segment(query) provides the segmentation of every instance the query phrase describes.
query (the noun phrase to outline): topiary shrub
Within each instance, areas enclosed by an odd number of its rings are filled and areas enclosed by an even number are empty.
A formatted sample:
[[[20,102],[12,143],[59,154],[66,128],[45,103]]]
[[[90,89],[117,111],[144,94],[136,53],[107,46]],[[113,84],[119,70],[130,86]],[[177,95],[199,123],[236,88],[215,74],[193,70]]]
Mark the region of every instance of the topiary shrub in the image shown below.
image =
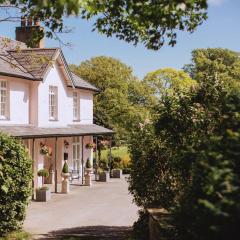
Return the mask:
[[[32,160],[28,157],[28,153],[19,141],[11,137],[4,134],[0,134],[0,236],[1,236],[13,231],[18,230],[22,227],[23,222],[25,218],[26,207],[27,207],[32,190]]]
[[[92,167],[91,163],[88,157],[86,164],[86,168],[91,169],[89,168],[93,168]]]
[[[49,175],[49,171],[46,169],[42,169],[38,171],[37,175],[40,177],[42,177],[42,185],[44,185],[44,178],[47,178]]]
[[[65,161],[62,169],[62,173],[69,173],[69,168],[67,162]]]

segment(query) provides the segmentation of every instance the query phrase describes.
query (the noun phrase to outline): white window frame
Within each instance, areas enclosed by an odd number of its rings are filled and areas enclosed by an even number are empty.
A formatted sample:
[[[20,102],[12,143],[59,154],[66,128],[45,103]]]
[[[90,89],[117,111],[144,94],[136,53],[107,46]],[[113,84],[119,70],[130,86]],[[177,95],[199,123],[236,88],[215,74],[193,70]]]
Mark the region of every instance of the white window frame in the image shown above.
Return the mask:
[[[81,137],[73,137],[72,148],[73,153],[72,158],[72,170],[78,170],[80,174],[81,164]]]
[[[80,119],[80,101],[78,92],[74,91],[73,94],[73,121],[79,121]]]
[[[58,88],[55,86],[49,86],[49,120],[54,121],[56,121],[58,118]]]
[[[10,105],[9,98],[9,93],[8,82],[5,80],[0,80],[0,120],[4,120],[9,119],[9,103]],[[5,90],[5,96],[2,96],[2,91],[4,92]],[[3,82],[6,85],[4,86],[3,87]]]

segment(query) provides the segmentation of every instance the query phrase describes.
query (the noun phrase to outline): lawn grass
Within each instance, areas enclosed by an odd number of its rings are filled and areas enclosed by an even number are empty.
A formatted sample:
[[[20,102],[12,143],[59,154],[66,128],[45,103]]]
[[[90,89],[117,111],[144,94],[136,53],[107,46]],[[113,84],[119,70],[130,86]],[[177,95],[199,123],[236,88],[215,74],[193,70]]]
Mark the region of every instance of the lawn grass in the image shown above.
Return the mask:
[[[128,147],[126,146],[122,146],[118,147],[112,147],[112,156],[115,157],[121,157],[123,159],[129,160],[130,162],[130,156],[128,151]],[[102,160],[106,159],[107,160],[109,152],[109,149],[105,149],[107,150],[102,150],[101,154],[101,158]]]
[[[31,234],[24,231],[15,231],[17,232],[13,232],[8,234],[4,237],[0,237],[0,240],[28,240],[32,239],[32,238]]]

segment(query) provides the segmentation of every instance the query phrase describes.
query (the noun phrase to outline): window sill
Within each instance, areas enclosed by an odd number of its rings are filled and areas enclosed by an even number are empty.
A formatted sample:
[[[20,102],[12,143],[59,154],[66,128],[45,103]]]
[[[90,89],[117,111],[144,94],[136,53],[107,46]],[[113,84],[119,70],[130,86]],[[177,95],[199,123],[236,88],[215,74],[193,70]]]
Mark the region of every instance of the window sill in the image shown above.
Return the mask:
[[[76,119],[78,120],[73,120],[73,122],[80,122],[80,119]]]
[[[57,119],[49,119],[49,121],[55,122],[59,120]]]
[[[0,121],[6,121],[11,120],[7,117],[0,117]]]

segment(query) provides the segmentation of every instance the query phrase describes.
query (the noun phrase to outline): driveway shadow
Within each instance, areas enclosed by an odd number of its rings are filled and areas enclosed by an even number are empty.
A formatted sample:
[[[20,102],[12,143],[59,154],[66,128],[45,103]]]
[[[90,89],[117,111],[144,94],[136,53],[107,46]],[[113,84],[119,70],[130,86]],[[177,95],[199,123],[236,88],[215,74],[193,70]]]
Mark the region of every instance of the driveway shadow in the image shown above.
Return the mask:
[[[40,237],[42,238],[36,238],[41,240],[48,239],[69,240],[128,240],[131,234],[132,228],[123,226],[118,227],[114,226],[87,226],[85,227],[69,228],[51,232],[50,233],[43,236]]]

